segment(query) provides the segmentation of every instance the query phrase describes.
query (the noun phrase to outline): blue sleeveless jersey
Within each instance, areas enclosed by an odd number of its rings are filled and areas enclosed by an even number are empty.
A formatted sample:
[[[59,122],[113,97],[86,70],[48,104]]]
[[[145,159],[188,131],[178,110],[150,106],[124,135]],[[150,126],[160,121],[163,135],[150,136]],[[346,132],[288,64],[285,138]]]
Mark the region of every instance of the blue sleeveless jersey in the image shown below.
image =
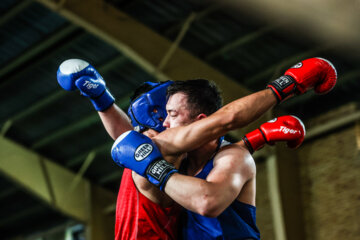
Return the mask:
[[[244,239],[260,239],[260,234],[256,224],[256,207],[251,205],[240,202],[236,200],[221,214],[215,218],[205,217],[193,212],[186,210],[186,214],[183,227],[183,239],[192,240],[231,239],[237,240]],[[211,159],[204,167],[202,171],[194,177],[205,179],[213,167],[213,159]]]

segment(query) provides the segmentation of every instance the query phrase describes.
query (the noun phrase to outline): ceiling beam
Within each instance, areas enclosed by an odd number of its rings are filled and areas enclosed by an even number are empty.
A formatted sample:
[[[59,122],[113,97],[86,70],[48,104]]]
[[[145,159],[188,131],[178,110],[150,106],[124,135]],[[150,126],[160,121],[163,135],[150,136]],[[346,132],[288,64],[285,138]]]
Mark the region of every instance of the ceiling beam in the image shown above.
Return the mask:
[[[180,48],[176,49],[161,71],[157,67],[172,47],[173,43],[166,38],[160,35],[113,6],[104,1],[92,0],[88,0],[85,8],[82,1],[75,0],[71,1],[65,1],[61,6],[50,0],[36,0],[41,3],[82,27],[112,45],[154,77],[160,80],[166,80],[170,79],[177,80],[183,80],[197,78],[206,78],[214,81],[222,91],[225,104],[231,101],[247,95],[252,92],[234,80],[225,75],[190,53]],[[241,139],[243,131],[232,131],[230,134],[236,138]]]
[[[66,95],[65,91],[55,91],[54,93],[33,104],[29,107],[22,111],[12,116],[5,121],[2,126],[1,131],[1,136],[5,136],[8,130],[13,126],[14,122],[15,122],[37,111],[38,111],[44,107],[47,106],[60,98],[65,96]]]
[[[206,8],[199,12],[194,12],[191,14],[195,14],[195,17],[193,21],[199,21],[210,14],[216,11],[220,8],[220,5],[218,4],[212,4],[212,5]],[[173,25],[166,30],[164,31],[164,35],[167,36],[171,35],[172,34],[175,32],[179,31],[186,21],[186,19],[182,19],[181,21]]]
[[[84,152],[74,157],[68,161],[67,160],[66,166],[71,168],[82,163],[91,152],[98,154],[105,151],[109,151],[114,143],[113,141],[109,141],[109,142],[104,143],[92,149],[88,152]]]
[[[239,47],[259,38],[272,31],[277,28],[278,28],[278,26],[272,25],[260,29],[254,32],[248,33],[250,34],[243,35],[234,40],[235,41],[230,42],[224,46],[210,53],[204,57],[207,61],[210,61],[218,56],[230,51],[235,48]]]
[[[4,218],[0,219],[0,226],[2,229],[6,229],[6,226],[9,226],[10,224],[17,225],[21,219],[28,218],[30,218],[30,216],[36,216],[40,215],[41,212],[45,211],[44,207],[40,205],[36,205],[20,211],[18,211],[12,212],[10,216],[8,215]]]
[[[52,207],[75,219],[86,223],[90,221],[89,210],[91,206],[90,197],[92,189],[99,189],[99,186],[93,186],[87,179],[80,178],[72,192],[69,188],[75,179],[75,174],[61,166],[13,142],[3,137],[0,137],[0,171],[5,175],[20,185]],[[115,202],[115,194],[103,189],[101,190],[109,196],[113,196]]]
[[[114,46],[151,74],[156,73],[156,67],[170,48],[172,44],[169,40],[128,16],[124,13],[103,1],[91,0],[87,1],[86,9],[81,1],[67,1],[59,8],[53,1],[47,0],[37,0],[51,9],[58,12],[70,20],[86,29]],[[210,66],[206,63],[184,50],[178,48],[174,53],[172,58],[168,62],[164,69],[156,75],[162,79],[190,79],[196,77],[201,77],[210,79],[216,82],[222,91],[224,96],[225,103],[250,93],[250,91],[236,82]]]
[[[99,183],[103,185],[118,180],[119,183],[123,173],[123,168],[118,167],[120,168],[116,171],[114,171],[104,176],[99,179]]]
[[[16,187],[10,187],[12,188],[5,189],[1,189],[0,195],[0,199],[10,196],[20,190]]]
[[[56,47],[49,45],[49,47],[43,50],[42,54],[38,54],[35,63],[33,59],[32,64],[26,64],[21,66],[21,71],[12,71],[10,72],[3,70],[4,72],[8,72],[8,75],[4,77],[0,83],[0,88],[6,88],[10,84],[29,70],[32,69],[45,61],[46,59],[54,57],[55,54],[62,51],[66,48],[70,46],[76,40],[86,35],[86,31],[80,31],[79,32],[80,28],[76,28],[77,31],[72,31],[72,27],[65,27],[64,33],[60,30],[63,34],[67,33],[70,35],[64,36],[65,38],[71,36],[71,41],[62,41],[62,38],[58,38],[61,33],[56,33],[42,42],[42,44],[46,44],[49,39],[50,42],[54,38],[59,40],[58,42],[54,42],[56,45]],[[17,58],[24,59],[29,52],[24,52],[23,55],[16,56]],[[41,48],[41,42],[40,45],[33,46],[37,49]],[[30,53],[34,50],[29,49]]]
[[[90,126],[98,122],[100,122],[100,118],[98,114],[94,110],[94,112],[70,125],[66,125],[65,127],[58,129],[54,132],[50,133],[45,137],[37,141],[32,144],[31,148],[35,150],[40,148],[61,138],[63,138],[75,132]],[[125,111],[125,107],[129,104],[130,94],[129,94],[125,96],[116,101],[116,104]]]
[[[177,49],[178,49],[180,44],[195,18],[196,18],[196,14],[195,13],[191,13],[186,19],[184,23],[183,21],[182,27],[177,35],[176,39],[175,40],[171,45],[169,49],[163,57],[157,67],[156,71],[162,71],[163,69],[167,64],[169,60]]]
[[[68,94],[65,90],[58,88],[60,89],[55,91],[49,95],[44,97],[40,100],[34,103],[29,107],[22,111],[14,115],[9,117],[3,125],[1,132],[2,135],[5,135],[6,133],[11,127],[15,122],[32,114],[60,99],[64,97]],[[122,64],[120,63],[127,59],[121,55],[120,55],[110,60],[106,63],[99,67],[99,72],[105,72],[111,69],[117,64]],[[83,121],[78,124],[81,126],[86,126],[94,122],[95,113]],[[35,147],[40,147],[37,145],[43,145],[43,143],[34,143]],[[51,139],[58,136],[47,135]],[[70,129],[74,126],[69,126],[64,129]],[[56,133],[62,135],[61,131]],[[45,143],[49,140],[44,139]]]
[[[0,69],[0,77],[2,77],[7,74],[9,73],[32,58],[41,53],[52,47],[52,46],[66,37],[72,34],[79,29],[78,28],[78,27],[72,24],[66,26],[58,31],[57,30],[54,34],[43,40],[34,45],[19,56],[17,56],[14,60],[7,63],[4,67]]]
[[[0,25],[2,25],[7,22],[15,16],[17,15],[26,8],[34,1],[32,0],[24,0],[26,1],[21,1],[18,3],[12,8],[8,11],[1,15],[0,21]]]
[[[63,138],[79,130],[90,126],[99,121],[99,117],[97,113],[93,113],[88,116],[72,124],[67,125],[64,127],[59,129],[54,132],[48,134],[43,138],[35,142],[31,145],[31,149],[32,149],[36,150],[61,138]]]

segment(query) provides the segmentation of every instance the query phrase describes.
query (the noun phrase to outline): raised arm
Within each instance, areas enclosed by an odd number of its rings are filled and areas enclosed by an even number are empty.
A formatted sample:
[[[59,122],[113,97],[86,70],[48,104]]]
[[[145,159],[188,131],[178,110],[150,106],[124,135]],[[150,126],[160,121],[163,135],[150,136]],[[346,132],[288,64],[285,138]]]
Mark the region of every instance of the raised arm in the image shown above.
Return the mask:
[[[130,120],[126,113],[121,110],[116,104],[113,104],[113,105],[104,111],[102,112],[99,111],[98,113],[103,124],[105,128],[108,133],[114,140],[123,133],[129,130],[132,130],[133,128],[131,124]]]
[[[115,140],[120,135],[126,131],[131,130],[132,126],[128,117],[114,102],[114,98],[106,87],[105,81],[103,79],[96,69],[84,60],[76,59],[70,59],[63,62],[59,67],[57,74],[57,79],[60,86],[64,89],[68,91],[80,90],[81,95],[89,98],[95,108],[98,112],[106,130],[111,137]]]

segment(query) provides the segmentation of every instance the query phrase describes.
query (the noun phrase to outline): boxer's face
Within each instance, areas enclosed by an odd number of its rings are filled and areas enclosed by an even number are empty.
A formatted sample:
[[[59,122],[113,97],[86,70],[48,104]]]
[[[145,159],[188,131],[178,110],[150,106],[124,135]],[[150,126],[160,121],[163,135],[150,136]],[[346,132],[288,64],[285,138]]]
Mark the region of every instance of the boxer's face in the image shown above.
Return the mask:
[[[179,126],[183,126],[192,123],[195,119],[192,118],[187,106],[187,96],[180,92],[169,97],[168,101],[166,105],[167,114],[168,114],[163,124],[163,126],[167,128],[171,128]]]

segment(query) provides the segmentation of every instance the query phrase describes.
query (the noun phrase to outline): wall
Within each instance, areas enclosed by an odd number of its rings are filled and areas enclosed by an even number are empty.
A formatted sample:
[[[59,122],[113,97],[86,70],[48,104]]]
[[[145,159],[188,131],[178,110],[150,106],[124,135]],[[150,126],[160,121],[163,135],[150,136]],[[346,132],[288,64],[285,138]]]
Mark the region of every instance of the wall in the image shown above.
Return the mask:
[[[355,124],[326,136],[311,141],[303,145],[298,151],[298,155],[300,170],[301,192],[305,222],[306,239],[330,240],[333,239],[359,239],[360,233],[360,159],[356,139],[356,129]]]
[[[256,163],[257,169],[257,179],[256,177],[257,185],[257,194],[256,198],[257,212],[257,225],[260,231],[261,237],[262,239],[271,240],[275,240],[274,231],[273,218],[271,206],[270,201],[268,182],[268,173],[266,164],[265,160]]]

